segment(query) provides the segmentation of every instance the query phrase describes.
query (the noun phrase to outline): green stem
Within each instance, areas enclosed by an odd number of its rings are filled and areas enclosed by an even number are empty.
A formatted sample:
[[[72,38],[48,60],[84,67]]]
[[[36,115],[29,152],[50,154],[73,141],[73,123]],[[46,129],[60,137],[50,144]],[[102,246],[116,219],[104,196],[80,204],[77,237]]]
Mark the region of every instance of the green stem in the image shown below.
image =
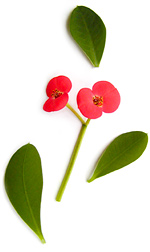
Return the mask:
[[[90,119],[87,119],[86,123],[82,124],[82,126],[77,140],[71,156],[70,162],[69,163],[64,177],[58,192],[56,197],[56,201],[61,201],[61,199],[65,190],[67,183],[69,179],[75,162],[81,145],[81,143],[83,139],[85,132],[90,121]]]
[[[82,118],[72,107],[68,102],[66,106],[66,107],[72,111],[76,117],[80,120],[82,124],[86,124],[86,123]]]

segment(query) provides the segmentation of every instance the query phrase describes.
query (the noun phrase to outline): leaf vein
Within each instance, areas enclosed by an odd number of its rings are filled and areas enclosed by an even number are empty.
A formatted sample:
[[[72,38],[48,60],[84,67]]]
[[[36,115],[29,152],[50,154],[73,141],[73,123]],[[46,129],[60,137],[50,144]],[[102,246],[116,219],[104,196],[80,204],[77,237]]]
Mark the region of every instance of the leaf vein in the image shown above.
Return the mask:
[[[35,226],[39,234],[41,233],[36,222],[32,209],[31,204],[30,206],[30,202],[28,196],[26,187],[25,182],[24,168],[25,160],[27,155],[27,151],[28,151],[26,146],[26,151],[24,156],[23,167],[23,187],[25,194],[25,196],[29,210]]]
[[[92,38],[90,31],[86,22],[83,14],[81,8],[80,10],[83,21],[85,25],[86,31],[87,29],[87,34],[89,34],[89,37],[92,45],[91,49],[92,47],[92,51],[94,55],[95,60],[97,63],[97,57],[95,48],[93,39]]]

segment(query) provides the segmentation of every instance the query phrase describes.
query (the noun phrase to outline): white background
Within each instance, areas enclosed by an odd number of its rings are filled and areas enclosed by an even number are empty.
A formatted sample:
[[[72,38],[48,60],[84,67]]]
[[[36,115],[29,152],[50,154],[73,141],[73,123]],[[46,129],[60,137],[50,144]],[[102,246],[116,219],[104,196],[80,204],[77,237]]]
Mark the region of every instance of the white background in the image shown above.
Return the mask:
[[[150,252],[150,246],[150,154],[150,148],[149,144],[141,157],[135,162],[120,170],[98,179],[90,184],[86,182],[90,175],[98,158],[106,146],[117,136],[123,133],[136,130],[150,133],[150,95],[149,91],[150,81],[150,61],[149,0],[128,0],[124,1],[116,0],[81,0],[57,0],[53,1],[47,0],[0,0],[0,116],[1,120],[0,129],[0,250],[4,252],[9,250],[18,252],[23,251],[49,251],[56,252],[61,251],[128,252]],[[55,113],[45,113],[41,107],[47,98],[45,91],[48,81],[57,75],[66,75],[71,79],[73,87],[70,93],[70,104],[77,110],[76,95],[80,88],[85,87],[91,88],[96,81],[103,80],[110,81],[119,91],[121,95],[121,103],[119,108],[114,114],[104,114],[100,119],[92,120],[88,128],[72,173],[61,203],[56,202],[55,198],[67,166],[70,156],[81,126],[80,122],[67,108]],[[28,142],[32,143],[38,150],[42,160],[43,176],[44,183],[41,208],[41,216],[42,230],[46,241],[44,245],[19,217],[13,209],[5,192],[3,180],[6,167],[10,158],[17,149]],[[84,5],[95,11],[104,21],[107,31],[106,45],[102,60],[99,68],[94,68],[75,43],[68,32],[67,25],[68,18],[71,12],[77,5]]]

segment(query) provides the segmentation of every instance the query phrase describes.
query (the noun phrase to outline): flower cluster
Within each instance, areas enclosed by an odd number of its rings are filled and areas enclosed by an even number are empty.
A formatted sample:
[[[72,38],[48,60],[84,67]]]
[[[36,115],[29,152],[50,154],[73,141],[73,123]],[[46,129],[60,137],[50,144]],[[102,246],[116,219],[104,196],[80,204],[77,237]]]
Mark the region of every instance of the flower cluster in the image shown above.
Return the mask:
[[[93,85],[92,90],[88,88],[83,88],[78,92],[77,97],[77,101],[78,107],[83,116],[90,119],[94,119],[99,118],[102,114],[102,112],[109,113],[116,111],[120,103],[120,95],[118,91],[110,82],[104,81],[100,81],[98,82],[97,82]],[[47,95],[49,98],[45,103],[43,107],[44,110],[48,112],[61,110],[63,108],[67,105],[69,97],[68,94],[72,87],[72,84],[69,78],[65,76],[58,76],[50,80],[47,86],[46,91]]]
[[[101,116],[103,112],[107,113],[111,113],[115,111],[118,107],[120,103],[120,95],[118,91],[110,82],[104,81],[99,81],[93,85],[92,89],[87,88],[83,88],[78,92],[77,97],[77,102],[78,108],[82,115],[88,119],[85,122],[78,112],[73,109],[68,103],[69,98],[68,94],[72,87],[72,84],[69,78],[65,76],[59,76],[50,80],[48,84],[46,89],[46,93],[49,98],[44,104],[43,108],[46,112],[57,111],[67,106],[75,115],[79,119],[82,124],[82,126],[76,143],[72,153],[71,158],[69,163],[64,177],[56,197],[56,201],[61,201],[62,196],[68,181],[70,175],[72,170],[84,135],[91,118],[92,119],[95,119]]]

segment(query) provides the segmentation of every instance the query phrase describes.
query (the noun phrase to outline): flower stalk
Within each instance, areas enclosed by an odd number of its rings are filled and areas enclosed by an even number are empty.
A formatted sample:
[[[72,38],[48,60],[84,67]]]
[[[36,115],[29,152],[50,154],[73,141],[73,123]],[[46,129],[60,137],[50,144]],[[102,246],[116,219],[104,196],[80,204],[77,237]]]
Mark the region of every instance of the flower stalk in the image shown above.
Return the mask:
[[[66,107],[71,110],[72,114],[73,112],[75,116],[80,120],[82,124],[86,124],[86,123],[82,118],[74,109],[75,108],[71,108],[73,107],[68,103],[67,102]]]
[[[67,169],[62,182],[60,186],[59,190],[56,197],[56,201],[60,202],[62,198],[64,192],[69,179],[75,162],[81,145],[82,141],[88,125],[90,121],[90,119],[87,119],[86,123],[80,116],[71,106],[67,104],[66,106],[73,112],[82,123],[82,126],[79,134],[75,145],[69,162]]]

